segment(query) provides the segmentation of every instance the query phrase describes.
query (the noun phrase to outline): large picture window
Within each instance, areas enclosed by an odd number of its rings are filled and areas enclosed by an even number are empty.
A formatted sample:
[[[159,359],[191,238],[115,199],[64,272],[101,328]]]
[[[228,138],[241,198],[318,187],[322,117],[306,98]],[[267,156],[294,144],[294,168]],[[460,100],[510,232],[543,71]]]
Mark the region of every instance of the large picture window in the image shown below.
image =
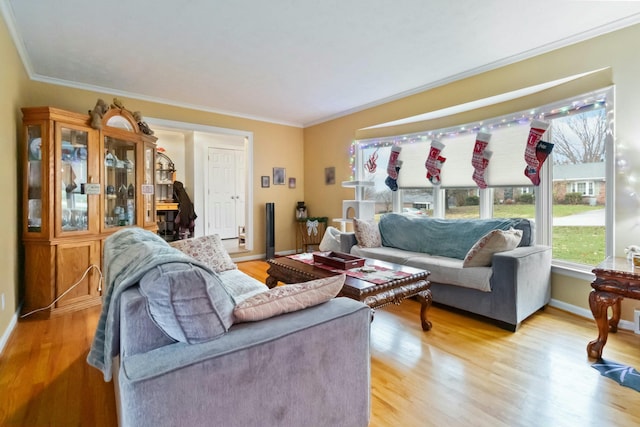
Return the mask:
[[[376,200],[378,213],[391,211],[414,215],[427,215],[444,218],[524,217],[536,220],[536,243],[550,245],[553,249],[554,266],[590,269],[608,255],[612,247],[613,227],[607,227],[608,200],[613,177],[607,175],[606,170],[613,171],[613,153],[613,88],[607,88],[526,111],[443,129],[435,129],[417,133],[356,141],[356,157],[360,166],[356,171],[356,179],[375,179],[376,185],[370,196]],[[537,187],[525,173],[524,151],[533,119],[544,120],[549,126],[542,138],[554,146],[539,173],[540,181]],[[490,148],[493,153],[485,173],[487,189],[480,189],[473,179],[472,154],[477,132],[491,133]],[[445,145],[441,153],[447,159],[442,166],[441,185],[434,186],[426,177],[425,162],[434,139]],[[394,145],[400,146],[402,165],[397,181],[397,193],[384,185],[389,154]],[[376,153],[377,171],[374,178],[366,169],[365,164]]]

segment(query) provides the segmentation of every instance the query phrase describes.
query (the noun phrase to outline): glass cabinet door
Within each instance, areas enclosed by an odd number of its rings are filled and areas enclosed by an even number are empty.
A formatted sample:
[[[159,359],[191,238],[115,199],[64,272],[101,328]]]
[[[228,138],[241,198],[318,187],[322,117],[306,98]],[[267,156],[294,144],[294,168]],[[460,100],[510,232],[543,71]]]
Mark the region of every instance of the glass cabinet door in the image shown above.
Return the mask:
[[[56,140],[60,142],[57,155],[60,160],[58,172],[57,193],[56,198],[60,198],[58,204],[60,211],[57,216],[59,229],[62,233],[84,231],[89,229],[89,200],[83,189],[83,184],[89,182],[89,164],[88,160],[89,150],[89,135],[88,131],[61,125],[57,129]]]
[[[104,165],[105,171],[105,188],[104,195],[105,199],[104,224],[106,229],[136,224],[136,146],[134,142],[126,141],[105,135],[104,145],[105,149]]]
[[[155,191],[154,179],[155,163],[155,149],[152,144],[144,143],[144,161],[142,191],[141,191],[143,200],[144,218],[144,226],[146,227],[151,225],[155,225],[155,199],[154,195]]]
[[[27,140],[28,160],[26,165],[28,178],[27,187],[27,231],[33,233],[42,231],[42,205],[43,173],[42,169],[43,165],[43,159],[42,150],[43,146],[42,137],[42,125],[31,125],[26,128],[27,134]]]

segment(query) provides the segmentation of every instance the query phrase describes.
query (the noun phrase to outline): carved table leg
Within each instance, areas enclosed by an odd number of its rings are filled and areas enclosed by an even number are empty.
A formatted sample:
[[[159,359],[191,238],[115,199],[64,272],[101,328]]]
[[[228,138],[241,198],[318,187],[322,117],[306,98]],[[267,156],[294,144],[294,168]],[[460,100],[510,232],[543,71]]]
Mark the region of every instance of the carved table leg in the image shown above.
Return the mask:
[[[609,321],[609,331],[613,333],[617,333],[618,324],[620,319],[621,313],[621,304],[622,298],[619,298],[612,307],[612,316],[610,320]]]
[[[606,292],[601,292],[593,290],[589,295],[589,304],[598,328],[598,338],[588,344],[587,349],[588,356],[595,359],[601,359],[603,349],[607,341],[609,329],[613,332],[617,332],[617,326],[620,316],[620,307],[622,296]],[[608,307],[613,307],[613,315],[611,320],[608,319]]]
[[[267,276],[266,280],[265,278],[265,283],[270,289],[275,287],[276,285],[277,287],[278,279],[271,276]]]
[[[417,299],[421,304],[420,314],[421,324],[423,331],[428,331],[432,328],[432,324],[427,318],[427,312],[432,302],[432,297],[431,290],[427,289],[418,293],[416,296]]]

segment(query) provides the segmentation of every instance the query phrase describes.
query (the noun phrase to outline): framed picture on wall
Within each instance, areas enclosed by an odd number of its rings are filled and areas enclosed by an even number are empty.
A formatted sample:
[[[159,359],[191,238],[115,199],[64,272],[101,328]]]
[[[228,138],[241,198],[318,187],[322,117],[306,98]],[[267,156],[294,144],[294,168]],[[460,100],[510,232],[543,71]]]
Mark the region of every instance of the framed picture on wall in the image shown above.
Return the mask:
[[[291,177],[290,179],[289,177],[288,184],[289,188],[296,188],[296,178]]]
[[[270,177],[268,176],[262,176],[261,179],[261,186],[262,188],[266,188],[270,187]]]
[[[325,184],[327,185],[331,185],[335,184],[335,167],[328,167],[326,168],[325,169]]]
[[[285,168],[278,167],[274,167],[273,170],[273,184],[276,185],[284,185],[285,183]]]

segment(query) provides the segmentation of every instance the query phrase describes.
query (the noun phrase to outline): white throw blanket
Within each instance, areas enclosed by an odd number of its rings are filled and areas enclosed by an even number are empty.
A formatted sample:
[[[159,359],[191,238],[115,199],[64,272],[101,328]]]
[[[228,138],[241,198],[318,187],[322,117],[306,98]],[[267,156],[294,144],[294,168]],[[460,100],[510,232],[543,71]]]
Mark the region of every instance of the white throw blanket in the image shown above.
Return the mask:
[[[102,310],[92,345],[86,361],[103,372],[105,381],[110,381],[112,377],[112,358],[119,354],[119,306],[120,294],[129,287],[137,284],[147,271],[159,265],[172,262],[183,262],[199,266],[214,274],[208,266],[195,260],[184,253],[172,247],[161,238],[152,232],[139,228],[125,228],[108,237],[105,241],[104,252],[104,266],[106,278]]]

